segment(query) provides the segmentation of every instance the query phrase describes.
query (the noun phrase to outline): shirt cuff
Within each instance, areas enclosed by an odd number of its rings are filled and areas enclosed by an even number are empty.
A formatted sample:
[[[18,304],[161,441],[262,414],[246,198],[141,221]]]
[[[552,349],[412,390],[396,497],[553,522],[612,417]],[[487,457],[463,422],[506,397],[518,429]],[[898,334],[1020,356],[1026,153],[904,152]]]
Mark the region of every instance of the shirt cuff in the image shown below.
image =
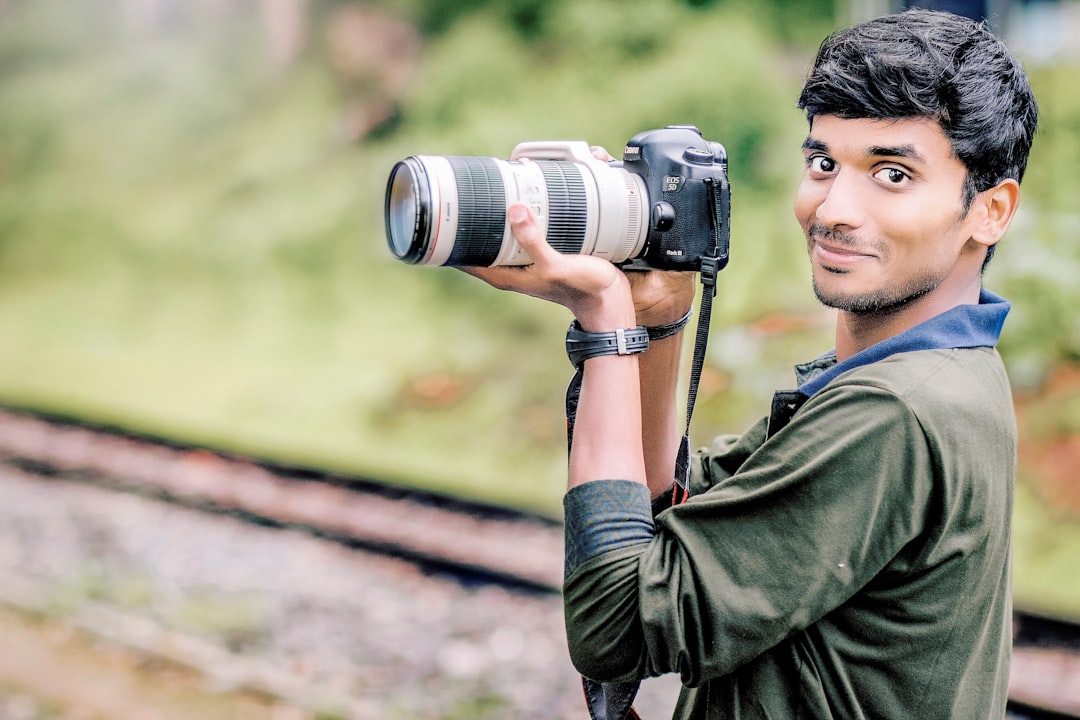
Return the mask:
[[[624,480],[597,480],[573,487],[564,495],[565,539],[565,572],[566,578],[584,562],[607,552],[650,541],[655,533],[649,490],[644,484]]]

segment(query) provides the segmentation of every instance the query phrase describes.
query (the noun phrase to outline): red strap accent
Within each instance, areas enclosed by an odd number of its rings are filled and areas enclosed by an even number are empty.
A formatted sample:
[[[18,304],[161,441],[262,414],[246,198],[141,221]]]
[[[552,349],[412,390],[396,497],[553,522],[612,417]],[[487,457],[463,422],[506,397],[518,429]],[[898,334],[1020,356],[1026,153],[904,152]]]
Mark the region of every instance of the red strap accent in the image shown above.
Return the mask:
[[[689,498],[689,490],[681,488],[678,482],[673,484],[672,505],[678,505],[683,503]]]

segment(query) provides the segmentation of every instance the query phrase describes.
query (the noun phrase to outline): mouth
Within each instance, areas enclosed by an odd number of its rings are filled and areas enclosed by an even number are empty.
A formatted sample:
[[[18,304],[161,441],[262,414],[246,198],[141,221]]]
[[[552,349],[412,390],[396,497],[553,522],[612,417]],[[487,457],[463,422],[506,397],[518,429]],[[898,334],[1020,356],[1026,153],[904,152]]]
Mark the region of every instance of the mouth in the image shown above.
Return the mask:
[[[840,272],[845,272],[862,263],[876,259],[876,255],[855,248],[824,241],[819,237],[811,237],[811,256],[820,262],[825,269]]]

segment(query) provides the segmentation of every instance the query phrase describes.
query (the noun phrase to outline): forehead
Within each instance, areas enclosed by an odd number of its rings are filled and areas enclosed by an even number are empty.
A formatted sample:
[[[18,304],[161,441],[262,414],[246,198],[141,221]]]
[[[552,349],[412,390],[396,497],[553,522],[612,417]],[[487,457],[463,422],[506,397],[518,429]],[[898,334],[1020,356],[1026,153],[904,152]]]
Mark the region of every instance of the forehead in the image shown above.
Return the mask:
[[[864,118],[846,119],[831,115],[814,116],[806,145],[807,149],[821,149],[838,159],[897,157],[930,167],[963,169],[940,125],[934,118],[924,117],[881,120]]]

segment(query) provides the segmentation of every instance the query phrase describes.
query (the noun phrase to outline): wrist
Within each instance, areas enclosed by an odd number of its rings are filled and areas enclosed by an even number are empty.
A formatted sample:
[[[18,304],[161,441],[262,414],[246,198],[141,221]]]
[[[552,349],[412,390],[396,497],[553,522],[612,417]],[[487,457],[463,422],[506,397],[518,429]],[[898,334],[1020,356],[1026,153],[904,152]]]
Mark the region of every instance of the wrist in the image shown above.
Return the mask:
[[[584,362],[589,359],[607,355],[634,355],[644,352],[648,349],[650,340],[646,329],[640,326],[628,328],[620,328],[606,332],[593,332],[583,330],[577,320],[571,323],[566,336],[566,350],[571,363],[578,370],[582,369]]]
[[[635,315],[637,324],[645,326],[660,326],[674,322],[685,316],[688,311],[692,310],[693,297],[688,300],[682,300],[668,304],[665,303],[663,307],[655,306],[645,309],[639,309]]]
[[[618,328],[631,328],[637,326],[632,297],[627,286],[615,285],[598,294],[591,296],[588,302],[571,308],[580,329],[589,332],[604,332],[613,331]]]
[[[696,292],[694,273],[684,272],[665,272],[654,271],[643,274],[635,273],[630,284],[633,289],[637,324],[645,326],[656,326],[671,323],[682,317],[693,304]]]
[[[689,310],[679,318],[671,322],[655,325],[647,325],[643,326],[647,332],[650,341],[660,340],[677,334],[681,332],[689,322],[693,313],[692,305]]]

